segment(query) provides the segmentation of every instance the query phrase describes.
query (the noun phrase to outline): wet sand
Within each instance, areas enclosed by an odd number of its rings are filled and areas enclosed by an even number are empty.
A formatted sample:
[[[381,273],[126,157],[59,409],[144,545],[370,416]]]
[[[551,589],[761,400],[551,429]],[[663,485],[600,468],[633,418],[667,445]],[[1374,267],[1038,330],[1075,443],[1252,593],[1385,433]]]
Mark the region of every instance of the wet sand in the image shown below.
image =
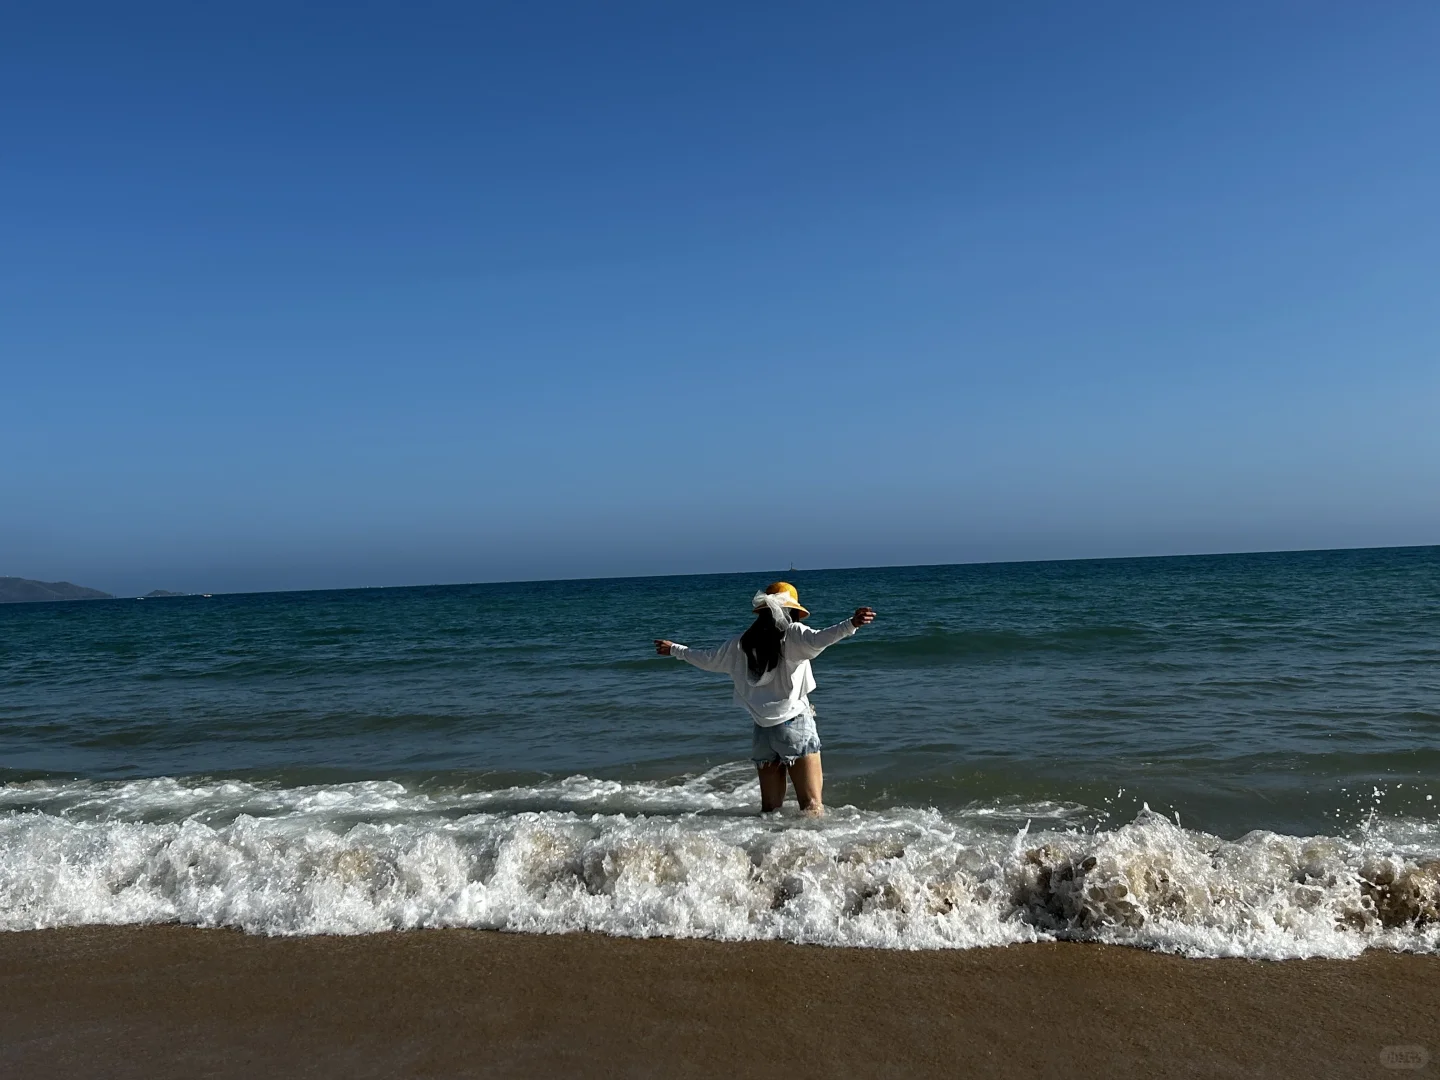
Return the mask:
[[[536,936],[454,930],[339,938],[272,939],[178,927],[88,928],[0,934],[0,1077],[458,1077],[462,1076],[773,1077],[1331,1077],[1435,1075],[1440,1060],[1417,1072],[1393,1068],[1417,1048],[1440,1059],[1440,958],[1373,952],[1353,961],[1192,960],[1109,946],[1052,944],[951,952],[896,952],[752,943],[614,939],[594,935]]]

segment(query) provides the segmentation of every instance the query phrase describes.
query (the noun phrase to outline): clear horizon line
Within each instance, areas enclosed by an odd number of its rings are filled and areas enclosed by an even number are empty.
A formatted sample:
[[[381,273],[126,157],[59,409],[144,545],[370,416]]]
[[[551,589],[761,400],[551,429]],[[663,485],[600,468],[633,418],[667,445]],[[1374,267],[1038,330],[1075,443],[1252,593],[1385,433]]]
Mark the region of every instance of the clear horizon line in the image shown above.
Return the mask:
[[[967,560],[933,563],[882,563],[858,565],[792,568],[797,573],[827,572],[853,570],[943,567],[952,566],[995,566],[1079,562],[1099,562],[1336,552],[1404,550],[1440,547],[1440,543],[1369,546],[1255,549],[1240,551],[1201,551],[1138,555],[1064,557],[1059,558]],[[506,578],[483,580],[426,582],[385,585],[358,585],[321,588],[265,589],[183,593],[181,597],[233,596],[396,589],[438,588],[498,584],[541,584],[557,582],[613,581],[757,574],[764,575],[775,571],[769,570],[742,570],[681,573]],[[126,600],[152,598],[125,594],[113,594],[103,599]],[[42,600],[11,603],[73,603],[77,600]],[[154,599],[172,599],[178,597],[154,597]]]

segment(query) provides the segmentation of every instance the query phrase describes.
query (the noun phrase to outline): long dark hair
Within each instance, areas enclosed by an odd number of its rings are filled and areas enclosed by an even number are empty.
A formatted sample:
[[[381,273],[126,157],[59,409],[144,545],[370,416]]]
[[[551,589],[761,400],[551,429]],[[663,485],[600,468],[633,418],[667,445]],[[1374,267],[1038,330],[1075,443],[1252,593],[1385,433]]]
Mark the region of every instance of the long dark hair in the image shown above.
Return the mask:
[[[773,614],[768,607],[758,614],[754,623],[741,636],[740,643],[747,657],[747,666],[752,679],[758,680],[779,664],[786,631],[778,625]]]

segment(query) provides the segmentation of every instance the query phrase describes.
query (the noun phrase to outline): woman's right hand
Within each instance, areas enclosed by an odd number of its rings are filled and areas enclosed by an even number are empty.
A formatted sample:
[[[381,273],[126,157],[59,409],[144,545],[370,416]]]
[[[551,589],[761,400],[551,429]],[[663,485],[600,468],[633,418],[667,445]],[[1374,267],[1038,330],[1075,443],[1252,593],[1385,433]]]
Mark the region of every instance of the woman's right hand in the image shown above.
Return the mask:
[[[663,656],[667,656],[671,654],[671,649],[674,643],[668,640],[662,639],[655,639],[654,643],[655,645],[657,654]]]
[[[868,607],[861,607],[856,609],[855,613],[851,620],[852,623],[857,629],[870,623],[876,618],[876,612],[872,609]]]

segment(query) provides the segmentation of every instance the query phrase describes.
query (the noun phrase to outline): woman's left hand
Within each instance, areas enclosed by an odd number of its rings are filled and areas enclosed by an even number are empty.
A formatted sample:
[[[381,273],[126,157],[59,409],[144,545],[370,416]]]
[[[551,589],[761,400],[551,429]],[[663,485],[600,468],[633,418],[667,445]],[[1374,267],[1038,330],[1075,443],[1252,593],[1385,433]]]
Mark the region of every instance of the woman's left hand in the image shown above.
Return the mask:
[[[655,644],[657,655],[667,656],[671,654],[671,649],[674,643],[668,640],[662,639],[655,639]]]
[[[876,612],[872,609],[868,607],[859,607],[850,621],[857,629],[870,623],[876,618]]]

